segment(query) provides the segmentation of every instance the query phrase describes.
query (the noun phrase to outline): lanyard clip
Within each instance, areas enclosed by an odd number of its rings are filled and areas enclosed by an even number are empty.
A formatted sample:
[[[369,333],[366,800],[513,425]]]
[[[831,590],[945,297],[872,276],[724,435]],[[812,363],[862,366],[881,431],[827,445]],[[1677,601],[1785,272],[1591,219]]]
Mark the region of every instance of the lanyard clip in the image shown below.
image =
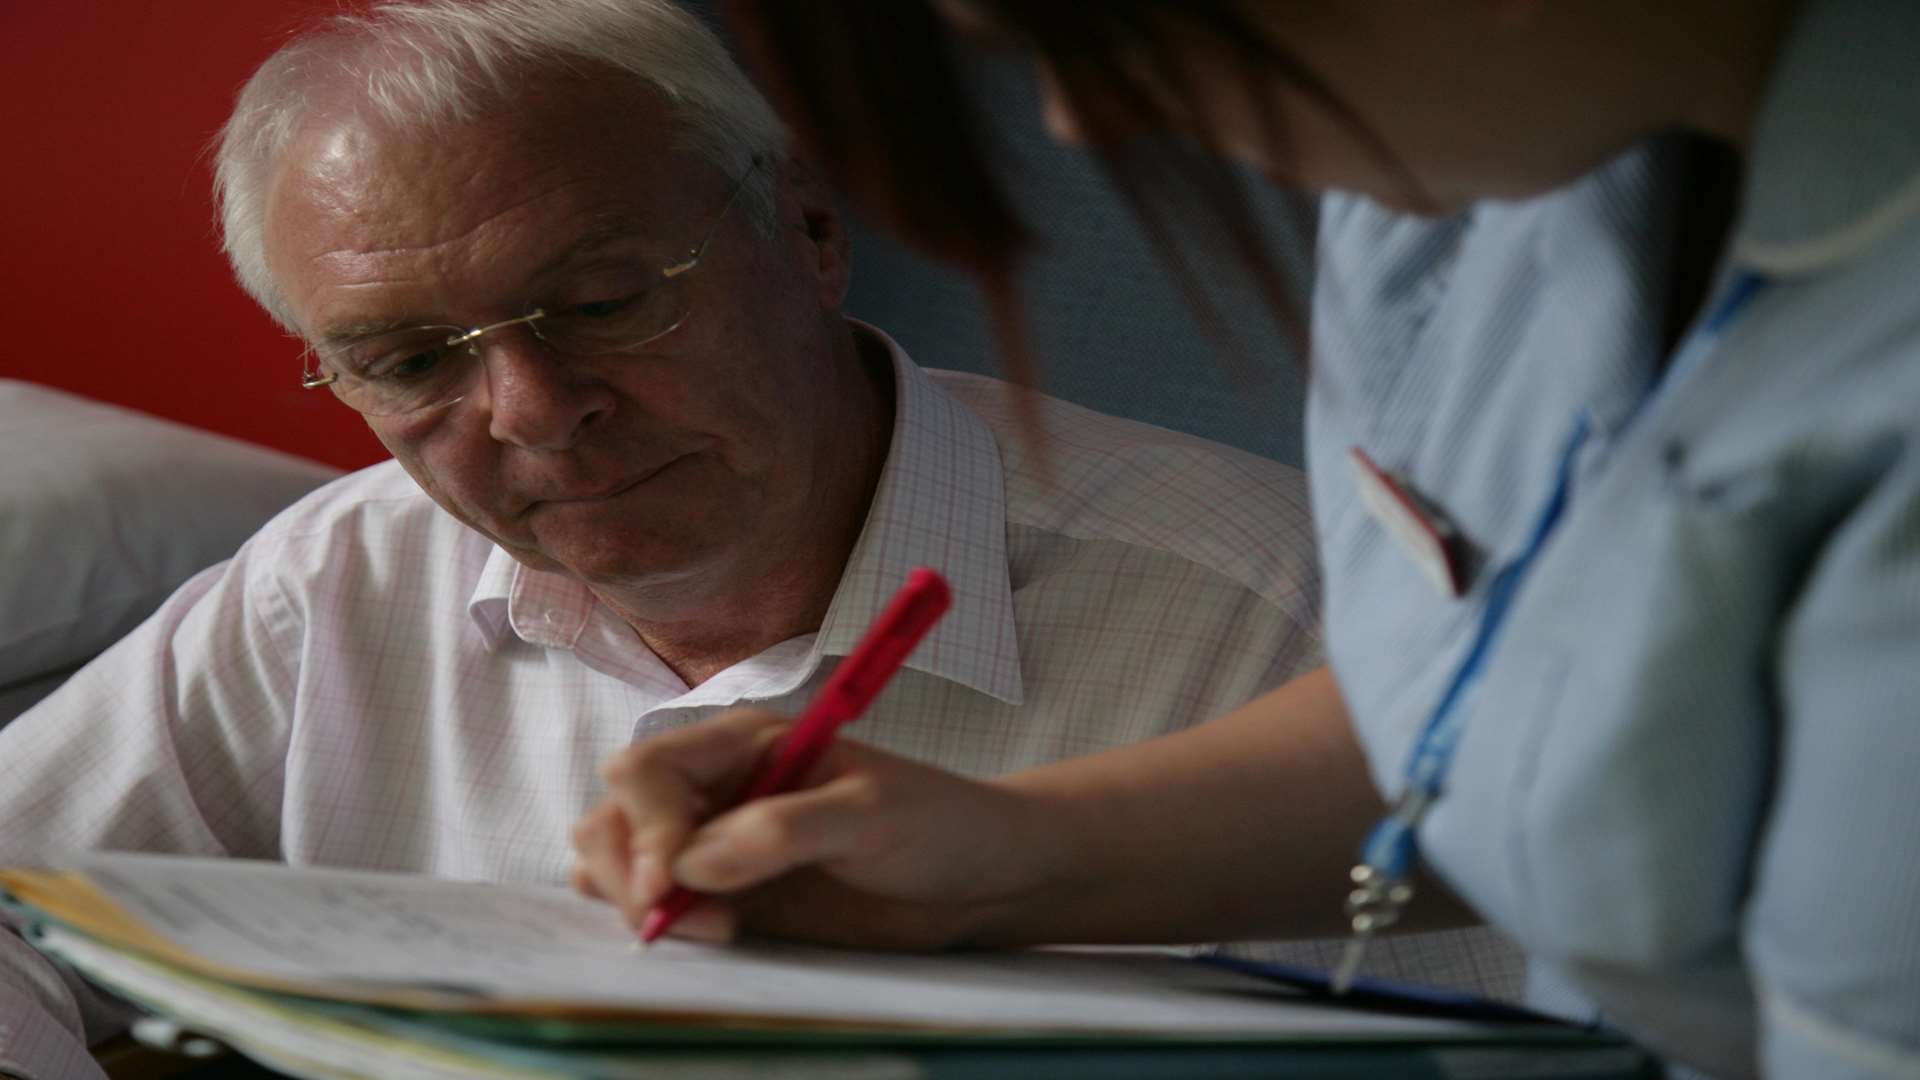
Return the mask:
[[[1415,892],[1411,884],[1390,877],[1376,868],[1360,862],[1351,869],[1350,878],[1357,887],[1349,893],[1345,907],[1350,920],[1351,935],[1331,981],[1333,994],[1345,994],[1352,985],[1373,935],[1395,924]]]
[[[1351,936],[1331,982],[1332,993],[1343,994],[1350,990],[1373,935],[1396,924],[1415,891],[1408,878],[1417,859],[1416,828],[1433,800],[1433,793],[1419,786],[1409,786],[1386,818],[1376,825],[1363,848],[1363,859],[1348,872],[1354,888],[1348,893],[1344,907],[1350,923]]]

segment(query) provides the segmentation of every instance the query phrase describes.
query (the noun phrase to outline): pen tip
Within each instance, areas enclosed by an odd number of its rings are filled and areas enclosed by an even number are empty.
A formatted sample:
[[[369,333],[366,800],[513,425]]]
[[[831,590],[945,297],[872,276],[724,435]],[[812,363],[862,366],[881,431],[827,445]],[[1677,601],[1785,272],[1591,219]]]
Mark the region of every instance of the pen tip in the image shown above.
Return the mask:
[[[657,907],[648,913],[640,928],[638,942],[643,945],[650,944],[663,935],[672,920],[661,908]]]

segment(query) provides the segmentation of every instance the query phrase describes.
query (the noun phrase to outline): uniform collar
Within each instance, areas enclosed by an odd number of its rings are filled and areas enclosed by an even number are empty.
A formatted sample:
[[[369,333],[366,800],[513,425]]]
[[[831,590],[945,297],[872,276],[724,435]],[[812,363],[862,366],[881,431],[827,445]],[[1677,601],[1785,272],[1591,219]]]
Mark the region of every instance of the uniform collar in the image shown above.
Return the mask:
[[[1733,242],[1733,259],[1765,274],[1780,275],[1818,273],[1864,254],[1920,215],[1920,93],[1910,75],[1920,51],[1920,4],[1906,0],[1804,0],[1785,35],[1752,133],[1742,219]]]
[[[947,577],[955,598],[949,614],[910,657],[906,666],[1018,705],[1024,698],[1007,561],[1004,478],[998,442],[982,421],[935,385],[887,334],[855,321],[856,332],[870,336],[888,351],[896,380],[892,443],[863,528],[803,669],[794,675],[803,681],[823,656],[846,656],[914,566],[931,566]],[[538,647],[572,649],[589,623],[598,600],[583,584],[563,575],[526,568],[495,545],[468,601],[469,615],[490,649],[497,649],[509,633]]]

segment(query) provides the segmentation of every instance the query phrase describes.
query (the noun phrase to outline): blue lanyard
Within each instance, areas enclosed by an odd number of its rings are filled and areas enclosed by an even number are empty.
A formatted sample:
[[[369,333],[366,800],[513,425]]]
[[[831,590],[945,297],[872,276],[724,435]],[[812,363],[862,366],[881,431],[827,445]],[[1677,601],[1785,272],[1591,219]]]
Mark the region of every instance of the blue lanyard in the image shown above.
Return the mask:
[[[1355,976],[1365,940],[1394,923],[1413,892],[1409,879],[1418,861],[1417,829],[1427,811],[1440,795],[1466,720],[1465,698],[1486,667],[1506,617],[1526,575],[1562,518],[1570,501],[1575,464],[1592,428],[1591,415],[1583,409],[1576,417],[1557,464],[1553,484],[1522,549],[1498,571],[1490,583],[1474,638],[1420,732],[1406,768],[1406,787],[1388,815],[1374,827],[1362,845],[1361,862],[1352,869],[1353,889],[1346,902],[1354,937],[1332,983],[1342,993]],[[1656,398],[1664,394],[1701,363],[1713,344],[1765,286],[1765,277],[1742,271],[1626,422],[1629,428]]]

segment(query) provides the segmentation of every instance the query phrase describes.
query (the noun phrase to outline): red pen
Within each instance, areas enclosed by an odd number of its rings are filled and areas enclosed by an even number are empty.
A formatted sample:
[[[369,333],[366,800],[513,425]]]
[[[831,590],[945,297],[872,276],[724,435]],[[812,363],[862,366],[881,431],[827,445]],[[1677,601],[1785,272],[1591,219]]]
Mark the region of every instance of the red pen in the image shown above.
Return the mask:
[[[860,717],[928,631],[951,606],[951,590],[939,573],[925,567],[915,569],[849,656],[838,667],[786,737],[774,749],[771,762],[735,805],[787,790],[810,769],[842,725]],[[639,933],[642,943],[655,942],[701,896],[697,892],[675,885],[649,912]]]

